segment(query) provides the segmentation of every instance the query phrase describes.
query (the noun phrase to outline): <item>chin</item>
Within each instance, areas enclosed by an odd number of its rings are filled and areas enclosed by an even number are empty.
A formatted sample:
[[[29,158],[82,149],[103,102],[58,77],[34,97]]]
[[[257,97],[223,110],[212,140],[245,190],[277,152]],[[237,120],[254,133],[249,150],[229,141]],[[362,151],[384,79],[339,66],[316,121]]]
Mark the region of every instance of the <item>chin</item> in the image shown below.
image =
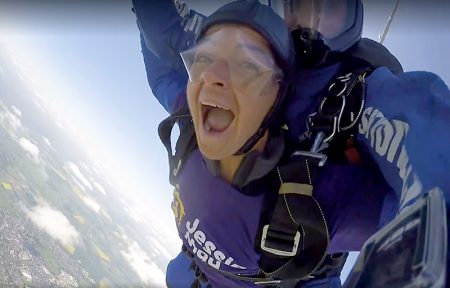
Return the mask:
[[[236,153],[235,152],[231,153],[227,153],[227,149],[224,147],[219,147],[212,145],[206,145],[198,141],[199,150],[203,156],[210,160],[222,160],[232,156]]]
[[[200,145],[199,144],[199,149],[202,155],[205,157],[210,160],[222,160],[228,157],[228,156],[223,153],[219,153],[216,151],[210,151],[213,150],[218,150],[216,149],[209,149]]]

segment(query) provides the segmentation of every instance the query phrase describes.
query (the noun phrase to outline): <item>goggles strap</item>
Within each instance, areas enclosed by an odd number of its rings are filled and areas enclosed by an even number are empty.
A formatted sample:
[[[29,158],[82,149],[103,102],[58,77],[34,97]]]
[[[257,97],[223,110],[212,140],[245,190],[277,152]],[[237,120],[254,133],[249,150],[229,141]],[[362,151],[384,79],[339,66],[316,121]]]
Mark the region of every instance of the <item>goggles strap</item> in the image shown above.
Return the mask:
[[[268,130],[274,129],[278,129],[281,125],[280,121],[280,117],[282,106],[283,100],[286,96],[290,89],[290,85],[282,84],[279,91],[274,104],[266,116],[263,120],[261,125],[258,129],[256,133],[247,140],[247,142],[233,155],[242,155],[249,152],[264,135],[264,133]],[[287,83],[286,79],[281,80],[285,83]]]

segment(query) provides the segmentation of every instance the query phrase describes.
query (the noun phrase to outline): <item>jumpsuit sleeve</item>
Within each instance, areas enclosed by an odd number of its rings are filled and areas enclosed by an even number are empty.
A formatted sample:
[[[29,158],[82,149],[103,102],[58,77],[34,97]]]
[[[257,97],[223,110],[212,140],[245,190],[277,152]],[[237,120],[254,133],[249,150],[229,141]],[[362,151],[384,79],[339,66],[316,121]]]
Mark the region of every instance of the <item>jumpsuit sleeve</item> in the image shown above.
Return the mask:
[[[167,267],[166,278],[166,284],[168,288],[185,287],[191,287],[191,285],[196,279],[194,272],[191,266],[193,260],[188,257],[184,252],[180,252],[176,257],[170,261]]]
[[[148,82],[154,95],[165,109],[170,113],[185,105],[184,92],[188,78],[179,53],[191,46],[194,41],[196,32],[205,16],[202,15],[190,9],[183,1],[177,0],[163,0],[157,1],[133,0],[133,10],[136,16],[138,28],[140,32],[142,52],[144,59]]]
[[[385,68],[378,68],[367,78],[366,105],[358,129],[358,139],[369,152],[376,162],[387,182],[395,190],[397,205],[395,213],[401,212],[404,208],[411,205],[422,195],[435,188],[441,189],[448,205],[450,198],[450,92],[447,86],[440,77],[432,73],[426,72],[411,72],[394,75]]]

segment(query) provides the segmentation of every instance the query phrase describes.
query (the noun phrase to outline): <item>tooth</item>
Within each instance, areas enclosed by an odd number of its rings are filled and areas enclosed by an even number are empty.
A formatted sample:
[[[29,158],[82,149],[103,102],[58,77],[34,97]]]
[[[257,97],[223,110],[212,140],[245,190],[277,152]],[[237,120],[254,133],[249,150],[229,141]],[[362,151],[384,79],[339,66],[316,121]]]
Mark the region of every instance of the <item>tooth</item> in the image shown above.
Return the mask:
[[[221,106],[216,106],[219,108],[224,109],[222,110],[227,110],[228,112],[229,109],[225,107]]]
[[[211,130],[211,129],[210,125],[206,122],[204,126],[205,126],[205,128],[209,133]]]
[[[210,106],[213,107],[218,108],[228,111],[231,109],[212,103],[205,102],[201,102],[202,105]]]

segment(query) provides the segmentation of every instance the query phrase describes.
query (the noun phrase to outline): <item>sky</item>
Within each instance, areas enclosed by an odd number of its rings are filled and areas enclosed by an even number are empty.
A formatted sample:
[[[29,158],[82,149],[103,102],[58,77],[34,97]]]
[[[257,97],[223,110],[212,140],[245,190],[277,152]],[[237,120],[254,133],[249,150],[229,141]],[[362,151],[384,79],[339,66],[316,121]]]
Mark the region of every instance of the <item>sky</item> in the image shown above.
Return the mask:
[[[77,143],[83,146],[92,158],[109,164],[126,189],[125,194],[134,205],[135,210],[166,227],[172,236],[176,238],[176,231],[170,205],[172,198],[172,189],[168,181],[167,154],[157,135],[157,126],[167,115],[153,96],[147,82],[139,42],[139,34],[131,8],[131,1],[50,1],[0,0],[0,45],[5,45],[18,60],[26,74],[52,107],[56,117],[65,121],[69,132]],[[403,0],[400,5],[384,44],[397,56],[405,70],[425,70],[437,73],[450,84],[450,21],[448,17],[450,10],[450,2]],[[366,1],[364,35],[375,40],[381,34],[395,1]],[[191,0],[193,7],[207,14],[224,1],[202,1]],[[42,211],[31,211],[30,213],[45,213]]]

